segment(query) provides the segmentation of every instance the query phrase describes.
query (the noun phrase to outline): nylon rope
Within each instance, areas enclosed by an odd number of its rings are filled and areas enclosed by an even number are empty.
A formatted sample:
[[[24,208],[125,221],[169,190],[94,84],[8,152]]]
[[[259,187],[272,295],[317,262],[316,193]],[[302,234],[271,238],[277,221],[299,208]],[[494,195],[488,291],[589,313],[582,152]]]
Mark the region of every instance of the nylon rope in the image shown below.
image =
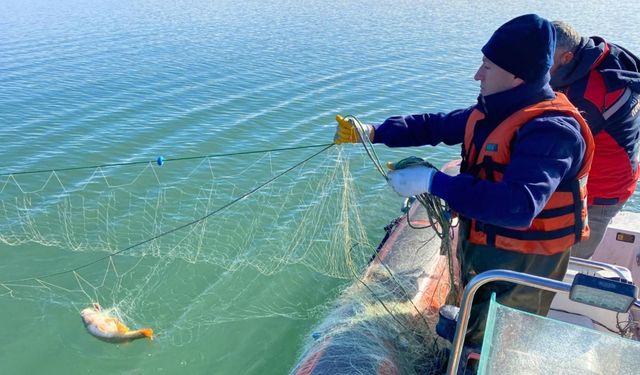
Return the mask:
[[[313,148],[326,147],[334,144],[332,143],[328,143],[326,144],[322,144],[273,149],[248,151],[229,153],[225,153],[204,155],[184,157],[162,159],[162,162],[191,160],[222,157],[266,153]],[[21,171],[0,173],[0,176],[20,175],[31,174],[56,172],[89,169],[101,168],[117,166],[125,166],[152,163],[156,163],[158,159],[154,160],[150,160],[125,162],[111,163],[96,165],[71,167],[48,169]]]

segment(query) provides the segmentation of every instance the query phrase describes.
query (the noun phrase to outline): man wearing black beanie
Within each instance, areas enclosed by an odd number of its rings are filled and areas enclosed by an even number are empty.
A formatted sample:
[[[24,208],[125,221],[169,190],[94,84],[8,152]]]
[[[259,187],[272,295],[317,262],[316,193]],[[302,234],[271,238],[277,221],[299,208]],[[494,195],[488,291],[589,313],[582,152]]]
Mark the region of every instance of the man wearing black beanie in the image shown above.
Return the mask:
[[[458,250],[461,257],[462,282],[466,285],[476,274],[493,269],[506,269],[561,280],[567,269],[571,246],[589,235],[584,202],[586,195],[586,182],[593,154],[593,139],[585,121],[564,95],[554,93],[549,85],[549,70],[552,65],[555,45],[555,30],[549,21],[533,14],[516,17],[498,28],[482,48],[484,58],[474,78],[480,82],[480,93],[476,105],[448,113],[433,113],[393,117],[376,126],[366,125],[365,130],[372,142],[394,147],[446,144],[462,144],[461,174],[450,176],[427,166],[416,166],[389,172],[389,184],[399,194],[406,197],[428,192],[443,199],[460,215]],[[468,345],[481,345],[490,294],[495,291],[499,303],[546,316],[554,294],[509,283],[497,282],[483,286],[475,296],[466,341]],[[339,144],[358,141],[350,122],[340,118],[334,141]]]

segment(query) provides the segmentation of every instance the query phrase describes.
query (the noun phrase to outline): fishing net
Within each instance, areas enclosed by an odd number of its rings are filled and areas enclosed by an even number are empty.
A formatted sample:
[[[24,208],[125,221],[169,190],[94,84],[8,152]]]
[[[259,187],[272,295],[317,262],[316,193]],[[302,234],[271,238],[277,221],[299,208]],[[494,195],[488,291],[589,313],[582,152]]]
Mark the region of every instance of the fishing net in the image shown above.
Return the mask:
[[[131,327],[150,326],[156,331],[156,340],[170,346],[185,346],[197,341],[199,337],[210,333],[211,326],[280,316],[289,319],[318,319],[332,311],[334,298],[342,294],[343,308],[352,311],[345,324],[367,326],[361,333],[381,337],[375,344],[357,346],[371,355],[387,358],[387,340],[394,339],[411,355],[393,360],[414,372],[423,367],[425,355],[438,350],[425,318],[409,296],[416,291],[417,270],[397,274],[381,263],[362,276],[376,250],[369,238],[380,239],[380,235],[372,235],[371,223],[387,222],[395,209],[371,218],[359,210],[367,204],[350,174],[350,162],[365,163],[363,154],[349,155],[337,148],[248,153],[231,157],[209,157],[170,161],[161,166],[152,162],[2,175],[0,182],[0,296],[6,302],[21,300],[59,306],[75,314],[95,301],[110,309]],[[301,295],[301,289],[314,287],[309,296]],[[434,239],[422,238],[422,245]],[[352,284],[344,294],[343,286]],[[323,338],[331,330],[324,329]]]

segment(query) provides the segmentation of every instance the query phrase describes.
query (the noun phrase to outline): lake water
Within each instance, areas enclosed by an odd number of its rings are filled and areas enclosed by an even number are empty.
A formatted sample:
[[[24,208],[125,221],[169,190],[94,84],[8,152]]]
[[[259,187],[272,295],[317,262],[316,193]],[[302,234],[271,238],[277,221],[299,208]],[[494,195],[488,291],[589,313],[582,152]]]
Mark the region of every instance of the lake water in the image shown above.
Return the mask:
[[[333,138],[335,113],[353,114],[370,123],[393,115],[452,110],[473,104],[480,86],[472,78],[481,60],[480,49],[496,27],[519,14],[535,12],[549,19],[566,19],[585,35],[600,35],[640,54],[639,3],[581,2],[577,1],[533,3],[504,1],[486,3],[418,1],[229,1],[179,0],[173,1],[3,0],[0,6],[0,137],[3,141],[0,165],[0,328],[0,374],[65,373],[284,374],[293,367],[306,337],[331,307],[332,301],[363,267],[388,222],[399,213],[401,199],[390,192],[359,145],[323,149]],[[114,308],[131,327],[150,326],[158,333],[154,341],[110,346],[87,335],[77,312],[94,302]],[[456,147],[390,150],[380,145],[375,149],[383,162],[418,154],[439,165],[459,154]],[[345,238],[369,246],[346,257]],[[626,208],[640,212],[640,197],[636,193]],[[155,161],[160,155],[167,160],[161,167]]]

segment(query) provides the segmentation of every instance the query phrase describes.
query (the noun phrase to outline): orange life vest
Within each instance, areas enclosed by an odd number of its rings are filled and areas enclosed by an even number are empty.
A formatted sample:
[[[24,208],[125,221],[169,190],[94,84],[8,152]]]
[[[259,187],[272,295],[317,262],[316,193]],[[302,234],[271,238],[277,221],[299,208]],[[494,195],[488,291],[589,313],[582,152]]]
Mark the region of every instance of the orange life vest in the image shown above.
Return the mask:
[[[592,135],[586,122],[576,109],[568,100],[564,94],[556,93],[556,99],[542,101],[513,113],[495,128],[486,139],[480,150],[476,150],[473,144],[473,136],[476,123],[484,118],[484,114],[476,109],[472,112],[466,124],[463,154],[462,171],[483,179],[497,182],[502,180],[504,170],[510,161],[511,152],[510,147],[517,130],[531,120],[547,112],[558,112],[576,119],[580,126],[581,133],[585,141],[586,149],[581,167],[574,181],[564,183],[553,193],[541,212],[535,218],[529,228],[511,228],[501,227],[471,219],[469,241],[475,244],[486,245],[502,249],[529,254],[551,255],[564,251],[577,242],[588,237],[589,231],[587,223],[586,184],[593,157],[594,143]]]

